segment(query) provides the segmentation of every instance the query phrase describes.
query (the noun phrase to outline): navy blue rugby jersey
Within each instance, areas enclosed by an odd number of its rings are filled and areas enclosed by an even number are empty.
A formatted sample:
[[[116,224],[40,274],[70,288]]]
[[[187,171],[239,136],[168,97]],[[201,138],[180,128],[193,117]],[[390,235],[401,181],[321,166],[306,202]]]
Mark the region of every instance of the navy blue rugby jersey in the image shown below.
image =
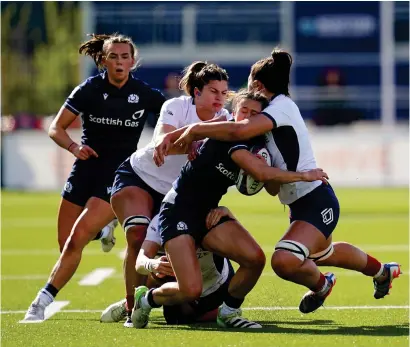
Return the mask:
[[[244,149],[249,150],[255,145],[264,145],[265,141],[264,137],[257,137],[248,141],[234,142],[227,142],[209,139],[202,145],[196,158],[192,161],[187,161],[183,167],[179,176],[173,184],[173,188],[177,193],[174,200],[175,204],[183,204],[188,206],[213,208],[218,206],[220,200],[226,193],[229,187],[235,184],[239,173],[240,169],[232,159],[231,156],[236,150]]]
[[[162,105],[166,99],[160,91],[152,88],[144,82],[136,78],[131,74],[125,85],[120,89],[109,83],[108,77],[105,72],[98,75],[91,77],[75,88],[65,102],[64,107],[82,118],[83,133],[81,143],[90,146],[101,156],[111,156],[120,157],[124,159],[133,153],[136,149],[146,120],[149,113],[159,115]]]

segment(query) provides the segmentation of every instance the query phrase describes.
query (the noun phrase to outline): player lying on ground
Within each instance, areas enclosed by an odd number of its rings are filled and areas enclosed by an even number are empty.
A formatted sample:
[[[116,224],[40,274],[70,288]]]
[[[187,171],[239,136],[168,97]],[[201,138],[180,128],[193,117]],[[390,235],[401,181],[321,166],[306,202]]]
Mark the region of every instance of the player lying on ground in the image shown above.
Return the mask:
[[[310,289],[302,298],[299,308],[302,313],[313,312],[323,304],[335,284],[335,275],[332,273],[322,274],[317,266],[333,266],[358,271],[373,278],[375,299],[384,298],[389,292],[392,282],[401,272],[400,265],[395,262],[384,264],[351,244],[344,242],[332,242],[332,235],[339,218],[339,202],[331,186],[324,184],[319,180],[312,182],[300,182],[270,186],[272,195],[279,194],[280,201],[290,207],[290,227],[275,247],[271,260],[271,265],[276,274],[286,280],[305,286]],[[307,128],[297,106],[290,97],[288,89],[292,59],[289,53],[281,51],[273,51],[271,56],[254,63],[248,81],[248,88],[262,93],[271,100],[269,105],[261,114],[237,123],[228,122],[216,123],[204,126],[199,124],[192,126],[174,143],[186,147],[191,141],[209,137],[215,139],[227,141],[236,141],[248,139],[266,133],[269,139],[267,147],[273,158],[273,165],[281,169],[300,172],[316,168],[316,162],[311,145]],[[161,159],[169,146],[166,141],[164,146],[158,146],[158,155]],[[168,137],[173,140],[173,134]]]
[[[303,180],[312,181],[319,179],[325,180],[327,176],[322,170],[318,169],[302,173],[289,172],[268,166],[265,161],[248,152],[255,145],[264,146],[264,137],[247,141],[232,143],[208,140],[202,145],[195,159],[186,163],[172,188],[166,195],[162,203],[159,218],[159,226],[162,244],[176,276],[177,282],[165,283],[161,287],[149,290],[145,287],[136,288],[135,304],[131,318],[135,328],[144,328],[148,323],[149,315],[152,308],[164,305],[173,305],[191,302],[200,298],[203,288],[200,267],[196,254],[197,246],[232,260],[239,264],[239,268],[231,280],[228,290],[218,311],[217,323],[222,327],[245,328],[260,328],[261,326],[242,317],[240,308],[246,296],[252,289],[262,273],[265,263],[265,255],[255,240],[237,220],[229,217],[223,217],[211,229],[207,224],[206,219],[210,211],[216,208],[230,186],[234,185],[241,168],[260,181],[274,180],[283,183]],[[257,94],[242,92],[234,100],[234,116],[236,121],[258,114],[267,103],[267,99]]]
[[[197,248],[196,253],[200,266],[203,284],[200,299],[195,301],[172,306],[163,306],[163,312],[165,319],[168,324],[188,324],[197,322],[216,321],[217,313],[217,309],[222,303],[227,291],[231,277],[233,277],[234,271],[228,259],[224,258],[200,248]],[[137,272],[144,276],[148,275],[146,286],[149,288],[155,288],[161,286],[164,282],[176,281],[171,265],[168,260],[161,245],[161,239],[158,227],[158,214],[152,220],[148,228],[146,237],[142,245],[137,259],[136,268]],[[124,299],[118,303],[111,305],[102,313],[100,322],[119,322],[127,317],[126,300]],[[234,218],[231,212],[226,207],[219,207],[211,211],[207,217],[207,226],[211,227],[219,222],[220,219],[226,216]]]

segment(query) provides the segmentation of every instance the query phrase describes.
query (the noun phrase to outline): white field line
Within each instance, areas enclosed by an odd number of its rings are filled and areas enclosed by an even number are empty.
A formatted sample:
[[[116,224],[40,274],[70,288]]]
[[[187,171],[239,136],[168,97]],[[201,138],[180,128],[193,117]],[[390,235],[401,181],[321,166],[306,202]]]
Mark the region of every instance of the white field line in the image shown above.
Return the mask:
[[[94,286],[98,285],[113,274],[115,273],[115,269],[113,268],[98,268],[83,277],[79,282],[79,285],[84,286]]]
[[[0,281],[34,281],[47,280],[50,276],[47,274],[35,274],[31,275],[27,274],[25,275],[4,275],[0,277]],[[363,273],[348,270],[332,268],[335,273],[337,277],[353,277],[360,276],[364,277]],[[115,273],[106,277],[112,279],[123,279],[123,273]],[[277,277],[276,274],[269,270],[262,273],[262,277]],[[85,274],[76,274],[72,277],[75,279],[82,278],[89,275]],[[403,271],[402,276],[408,276],[410,273],[409,271]]]
[[[46,308],[45,313],[44,320],[46,320],[48,319],[55,314],[62,311],[62,308],[68,305],[69,303],[69,301],[54,301]],[[40,323],[43,321],[27,321],[23,319],[24,320],[19,321],[19,323],[27,324],[32,323]],[[27,311],[23,311],[24,314]]]
[[[410,306],[406,305],[387,305],[385,306],[332,306],[320,307],[319,310],[375,310],[384,309],[388,310],[393,309],[410,309]],[[288,311],[298,310],[299,308],[295,306],[273,306],[269,307],[243,307],[242,310],[249,311],[269,311],[290,310]],[[60,310],[57,312],[66,313],[100,313],[105,309],[97,310],[87,310],[74,309],[70,310]],[[7,311],[0,311],[0,314],[4,315],[9,314],[23,314],[27,312],[23,310],[9,310]],[[159,311],[162,309],[154,309],[154,311]],[[61,302],[64,303],[69,303],[67,302]],[[48,316],[48,318],[52,316]]]
[[[54,249],[4,249],[0,250],[1,256],[57,256],[60,254],[58,249],[56,248]],[[368,244],[362,245],[354,245],[367,252],[409,252],[410,248],[410,244],[390,244],[386,245]],[[116,252],[104,253],[99,249],[85,249],[83,252],[84,255],[91,256],[102,256],[113,255],[123,259],[125,254],[125,250],[121,250]],[[273,252],[275,245],[263,245],[262,247],[265,252]]]

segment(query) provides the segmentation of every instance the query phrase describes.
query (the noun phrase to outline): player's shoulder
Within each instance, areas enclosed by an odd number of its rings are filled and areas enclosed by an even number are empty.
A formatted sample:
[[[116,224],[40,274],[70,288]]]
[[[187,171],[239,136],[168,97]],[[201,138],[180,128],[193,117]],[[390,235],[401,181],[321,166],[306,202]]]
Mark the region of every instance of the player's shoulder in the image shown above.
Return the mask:
[[[164,107],[171,109],[172,108],[176,108],[179,110],[188,110],[193,105],[192,100],[192,98],[187,96],[182,96],[178,97],[172,98],[166,101],[163,106]]]
[[[130,79],[129,81],[131,86],[137,90],[141,93],[151,94],[155,94],[160,95],[165,98],[162,93],[159,89],[153,87],[146,82],[138,78],[132,74],[130,74]]]
[[[181,96],[172,98],[168,100],[167,99],[167,104],[170,105],[176,105],[181,106],[186,108],[190,106],[188,105],[193,105],[192,98],[193,97],[183,95]]]
[[[283,111],[291,109],[295,104],[293,100],[289,97],[282,94],[275,97],[271,100],[269,104],[264,110],[265,111],[274,110],[278,110]]]

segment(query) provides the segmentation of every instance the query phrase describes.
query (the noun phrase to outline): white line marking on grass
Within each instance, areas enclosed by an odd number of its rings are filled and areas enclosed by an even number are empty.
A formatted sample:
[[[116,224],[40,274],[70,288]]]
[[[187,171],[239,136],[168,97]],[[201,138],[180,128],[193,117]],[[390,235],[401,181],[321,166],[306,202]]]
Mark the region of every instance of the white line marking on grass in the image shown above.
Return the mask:
[[[123,260],[125,259],[125,255],[127,250],[125,249],[119,252],[118,253],[118,257]]]
[[[115,269],[113,268],[97,268],[90,273],[85,276],[79,281],[79,285],[86,286],[95,286],[101,283],[107,278],[111,276],[115,271]]]
[[[61,309],[69,304],[69,301],[54,301],[46,308],[44,321],[50,318],[51,317],[55,314],[62,311]],[[38,323],[42,323],[43,321],[27,321],[23,319],[24,320],[19,321],[19,323],[26,324]],[[27,311],[8,311],[11,312],[15,312],[24,313]]]
[[[329,306],[321,307],[318,309],[327,310],[365,310],[386,309],[409,309],[410,307],[410,306],[395,306],[391,305],[393,306]],[[299,310],[299,307],[273,306],[275,307],[243,307],[242,310],[247,310],[264,311],[287,310]]]
[[[409,309],[410,306],[406,305],[392,305],[388,306],[329,306],[318,308],[324,310],[361,310],[394,309]],[[287,310],[298,310],[299,308],[295,306],[273,306],[271,307],[244,307],[241,309],[249,311],[264,311]],[[70,310],[62,310],[56,311],[63,313],[101,313],[104,309],[98,310],[87,310],[74,309]],[[1,311],[0,314],[23,314],[27,311],[19,310],[10,310],[8,311]],[[154,311],[159,311],[162,309],[154,309]],[[61,303],[68,303],[68,301],[65,301]],[[56,301],[52,304],[57,303]],[[48,316],[48,318],[52,316]]]

